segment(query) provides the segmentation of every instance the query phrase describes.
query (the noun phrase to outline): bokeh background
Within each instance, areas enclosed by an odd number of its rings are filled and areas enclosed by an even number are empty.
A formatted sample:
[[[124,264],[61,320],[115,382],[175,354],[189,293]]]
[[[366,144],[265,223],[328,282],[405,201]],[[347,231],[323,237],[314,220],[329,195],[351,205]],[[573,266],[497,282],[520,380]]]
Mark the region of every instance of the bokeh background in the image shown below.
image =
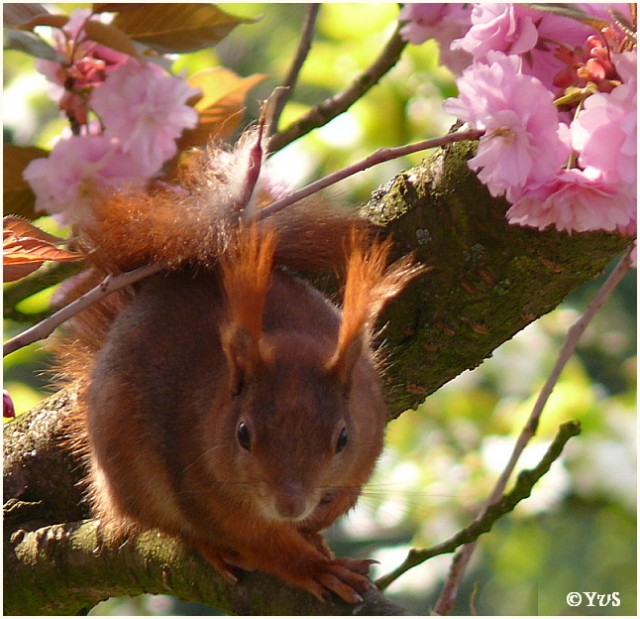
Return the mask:
[[[628,275],[588,329],[550,399],[537,437],[525,453],[520,466],[535,466],[562,421],[579,419],[584,430],[525,502],[482,538],[461,592],[456,614],[532,615],[536,614],[623,615],[636,614],[636,375],[636,272]],[[327,533],[336,554],[367,556],[381,561],[376,574],[385,574],[399,564],[411,547],[427,547],[446,539],[474,518],[505,463],[567,333],[601,283],[599,279],[576,290],[558,309],[525,329],[473,372],[466,372],[434,394],[415,411],[407,412],[388,426],[387,445],[376,474],[356,510]],[[438,64],[437,45],[408,46],[396,67],[348,112],[280,152],[275,159],[286,180],[296,187],[360,159],[380,147],[400,145],[445,133],[454,120],[442,111],[442,99],[456,94],[453,76]],[[347,86],[377,56],[396,25],[397,4],[327,4],[321,6],[315,39],[292,100],[286,108],[280,126],[285,126],[313,105]],[[243,76],[261,72],[270,76],[250,93],[246,119],[256,119],[259,103],[285,75],[298,41],[305,4],[220,4],[231,13],[262,18],[257,23],[239,26],[215,49],[177,57],[173,69],[189,74],[213,66],[227,66]],[[4,53],[4,142],[49,147],[65,126],[54,103],[48,99],[46,81],[34,69],[33,58],[12,50]],[[19,413],[25,412],[49,393],[47,345],[35,344],[12,355],[5,361],[4,380]],[[446,575],[451,556],[443,556],[414,569],[393,584],[388,593],[415,614],[428,614]],[[106,601],[91,614],[211,614],[213,610],[164,596],[144,596]],[[338,199],[355,204],[367,200],[373,190],[420,160],[420,155],[390,162],[345,181],[330,192]],[[50,289],[20,303],[18,320],[4,320],[5,338],[16,334],[49,307],[56,290]],[[588,606],[568,607],[565,596],[573,591],[617,595]],[[59,4],[46,6],[67,13],[86,4]],[[51,231],[59,231],[46,217],[37,223]]]

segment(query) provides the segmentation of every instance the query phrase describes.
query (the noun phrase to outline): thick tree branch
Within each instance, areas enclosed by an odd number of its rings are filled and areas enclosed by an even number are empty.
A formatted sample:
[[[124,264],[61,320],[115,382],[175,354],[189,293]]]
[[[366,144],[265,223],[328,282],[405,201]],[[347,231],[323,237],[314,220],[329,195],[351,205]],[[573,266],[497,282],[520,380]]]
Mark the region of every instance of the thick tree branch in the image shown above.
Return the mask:
[[[261,573],[244,573],[237,585],[229,584],[197,553],[175,540],[150,531],[129,539],[118,547],[109,545],[102,539],[100,528],[95,520],[44,527],[30,532],[19,531],[13,534],[7,545],[5,558],[4,609],[7,614],[50,615],[73,615],[91,608],[104,598],[142,592],[174,595],[184,600],[213,604],[221,611],[234,614],[273,615],[401,615],[406,613],[375,590],[365,593],[363,603],[353,607],[339,600],[323,603],[303,591],[286,586],[274,577]]]
[[[393,234],[397,256],[414,251],[417,260],[433,268],[414,283],[390,306],[380,322],[388,324],[383,333],[390,364],[386,372],[386,384],[391,417],[421,404],[425,397],[465,370],[475,368],[500,345],[536,319],[555,308],[571,291],[600,274],[609,263],[631,245],[633,238],[600,232],[569,235],[552,230],[542,231],[508,224],[504,216],[508,206],[506,201],[492,197],[467,166],[467,159],[474,155],[475,143],[461,142],[436,151],[416,167],[402,173],[376,192],[362,211],[371,221],[383,227],[383,234]]]

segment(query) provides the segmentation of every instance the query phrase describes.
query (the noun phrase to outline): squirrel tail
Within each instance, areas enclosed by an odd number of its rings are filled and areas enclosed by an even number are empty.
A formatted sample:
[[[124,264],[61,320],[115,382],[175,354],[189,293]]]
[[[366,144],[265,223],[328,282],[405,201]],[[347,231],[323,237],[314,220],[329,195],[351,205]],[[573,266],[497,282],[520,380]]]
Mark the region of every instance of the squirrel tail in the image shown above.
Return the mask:
[[[178,187],[158,183],[154,188],[132,188],[94,196],[88,206],[77,211],[74,220],[81,244],[94,264],[109,272],[127,271],[148,264],[155,264],[171,270],[186,263],[210,269],[235,241],[236,233],[241,226],[250,168],[247,162],[247,154],[255,140],[255,132],[247,132],[232,151],[211,147],[208,151],[190,154],[183,165],[178,167]],[[274,228],[277,234],[275,263],[299,269],[325,270],[338,267],[345,262],[345,250],[353,228],[364,229],[367,225],[354,209],[334,206],[316,197],[298,202],[264,219],[261,225]],[[259,177],[252,194],[250,211],[254,212],[274,201],[282,191],[265,174]]]

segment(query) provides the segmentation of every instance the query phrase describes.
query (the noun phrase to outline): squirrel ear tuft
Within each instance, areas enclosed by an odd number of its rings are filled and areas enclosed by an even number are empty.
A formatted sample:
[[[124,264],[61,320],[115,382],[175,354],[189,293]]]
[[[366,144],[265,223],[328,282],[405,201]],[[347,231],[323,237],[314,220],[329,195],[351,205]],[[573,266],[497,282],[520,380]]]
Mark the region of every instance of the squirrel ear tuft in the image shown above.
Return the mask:
[[[255,223],[239,231],[231,246],[221,259],[222,283],[226,298],[226,316],[221,327],[221,335],[222,345],[228,360],[231,372],[238,375],[233,381],[232,391],[238,391],[247,373],[253,372],[260,362],[260,342],[262,331],[264,309],[272,270],[276,244],[276,233],[270,228],[261,231]]]
[[[351,245],[347,264],[346,281],[344,290],[342,320],[339,331],[336,349],[327,366],[329,371],[335,373],[346,390],[350,389],[354,367],[359,358],[369,347],[374,325],[386,302],[398,294],[410,280],[427,269],[422,265],[414,264],[412,255],[406,256],[387,268],[387,262],[391,247],[391,238],[381,242],[375,242],[367,249],[367,235],[361,231],[354,231],[351,236]]]
[[[221,338],[222,347],[227,359],[227,365],[229,380],[229,391],[234,397],[242,392],[246,380],[255,370],[260,363],[259,346],[254,343],[249,333],[242,327],[228,323],[222,326]]]

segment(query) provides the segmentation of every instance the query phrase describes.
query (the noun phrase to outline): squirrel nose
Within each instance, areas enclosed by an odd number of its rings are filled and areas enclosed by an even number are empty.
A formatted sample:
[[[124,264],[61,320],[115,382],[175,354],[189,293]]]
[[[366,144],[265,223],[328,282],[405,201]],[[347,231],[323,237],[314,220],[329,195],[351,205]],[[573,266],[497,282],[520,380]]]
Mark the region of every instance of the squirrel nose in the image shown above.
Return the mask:
[[[284,519],[297,520],[306,515],[307,505],[304,489],[302,485],[293,483],[282,488],[275,498],[275,507],[278,515]]]

